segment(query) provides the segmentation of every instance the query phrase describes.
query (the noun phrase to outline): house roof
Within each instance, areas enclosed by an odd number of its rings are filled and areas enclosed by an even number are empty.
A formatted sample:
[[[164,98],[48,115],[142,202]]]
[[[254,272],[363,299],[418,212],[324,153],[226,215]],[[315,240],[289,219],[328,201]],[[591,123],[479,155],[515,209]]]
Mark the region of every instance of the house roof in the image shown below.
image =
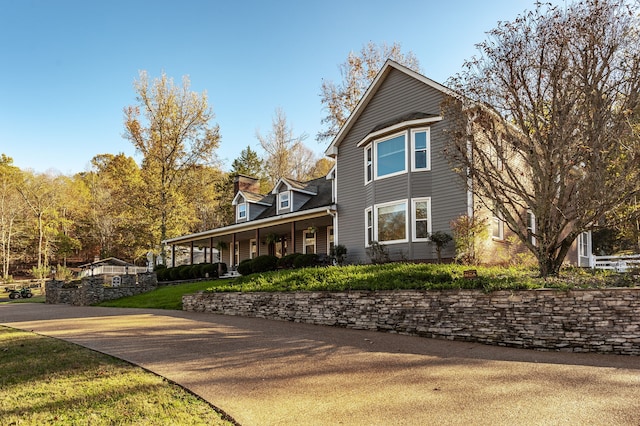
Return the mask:
[[[235,232],[239,232],[284,223],[293,220],[299,220],[329,215],[337,208],[333,204],[333,181],[325,176],[305,182],[286,179],[286,183],[296,183],[296,191],[310,195],[309,199],[301,206],[292,212],[278,215],[274,201],[276,195],[270,194],[262,196],[260,204],[269,206],[254,219],[219,228],[165,240],[164,244],[181,244],[206,238],[223,236]]]
[[[283,177],[278,180],[272,191],[272,194],[276,194],[280,185],[285,184],[288,188],[290,190],[306,193],[310,195],[317,195],[317,189],[313,183],[315,180],[310,181],[306,182],[299,181],[292,179]]]
[[[419,120],[439,117],[440,115],[421,112],[412,112],[398,117],[393,118],[377,125],[371,130],[371,133],[379,131],[403,122]]]
[[[312,195],[306,203],[299,207],[296,211],[301,211],[313,209],[324,206],[328,206],[332,204],[332,181],[325,178],[327,177],[322,177],[306,182],[293,181],[300,185],[298,191],[307,194]],[[261,219],[273,216],[276,216],[276,207],[273,202],[272,205],[260,214],[256,219]],[[276,188],[280,185],[278,184],[273,188]],[[286,183],[291,181],[287,179]],[[285,181],[283,177],[282,181]]]
[[[387,60],[382,68],[376,76],[369,87],[352,112],[349,117],[325,152],[326,156],[335,157],[337,153],[337,149],[372,99],[379,88],[393,70],[402,72],[418,80],[427,85],[448,95],[458,97],[456,93],[450,89],[392,60]]]
[[[133,264],[114,257],[108,257],[110,258],[100,259],[93,262],[81,265],[79,267],[84,268],[92,266],[104,265],[121,266],[134,266]]]
[[[272,197],[268,195],[259,194],[251,192],[245,191],[238,191],[232,202],[232,205],[236,205],[238,202],[238,196],[242,196],[246,202],[255,204],[270,205],[272,202]]]

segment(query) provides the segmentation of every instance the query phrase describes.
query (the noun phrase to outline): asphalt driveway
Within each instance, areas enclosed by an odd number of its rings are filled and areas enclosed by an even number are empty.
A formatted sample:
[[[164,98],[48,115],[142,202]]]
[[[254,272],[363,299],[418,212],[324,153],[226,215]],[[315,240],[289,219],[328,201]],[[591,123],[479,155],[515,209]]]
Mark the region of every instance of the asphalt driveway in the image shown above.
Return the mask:
[[[243,425],[537,425],[640,425],[640,357],[531,351],[482,345],[250,318],[160,310],[86,307],[37,304],[11,304],[0,306],[0,324],[70,341],[132,362],[178,383],[211,402]]]

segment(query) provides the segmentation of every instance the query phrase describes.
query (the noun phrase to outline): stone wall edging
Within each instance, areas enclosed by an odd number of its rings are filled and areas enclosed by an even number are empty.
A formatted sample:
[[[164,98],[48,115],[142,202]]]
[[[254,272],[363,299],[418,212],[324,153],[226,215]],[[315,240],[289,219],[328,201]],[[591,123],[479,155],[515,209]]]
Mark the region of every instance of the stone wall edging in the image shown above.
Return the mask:
[[[198,293],[183,296],[183,310],[253,317],[408,334],[433,338],[477,342],[486,344],[543,350],[640,355],[640,288],[617,288],[611,289],[560,291],[554,290],[498,291],[490,293],[474,290],[426,291],[409,290],[385,291],[246,293]]]
[[[45,283],[45,293],[46,303],[55,304],[69,304],[79,306],[86,306],[108,300],[113,300],[123,297],[135,295],[147,292],[157,288],[157,278],[155,273],[143,273],[134,275],[126,275],[121,277],[121,285],[117,287],[105,287],[103,276],[84,277],[78,287],[66,288],[63,281],[52,280]]]

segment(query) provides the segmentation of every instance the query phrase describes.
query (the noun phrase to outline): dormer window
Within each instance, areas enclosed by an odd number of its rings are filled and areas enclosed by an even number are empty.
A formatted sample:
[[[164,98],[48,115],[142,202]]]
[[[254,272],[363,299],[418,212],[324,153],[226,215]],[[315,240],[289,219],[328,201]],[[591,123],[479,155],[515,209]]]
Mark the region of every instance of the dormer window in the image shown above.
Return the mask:
[[[240,203],[242,204],[238,204],[237,211],[237,219],[240,220],[246,219],[247,215],[247,204],[245,203]]]
[[[287,191],[286,192],[282,192],[278,194],[279,205],[279,209],[281,210],[285,210],[289,209],[290,205],[290,193],[291,192]]]

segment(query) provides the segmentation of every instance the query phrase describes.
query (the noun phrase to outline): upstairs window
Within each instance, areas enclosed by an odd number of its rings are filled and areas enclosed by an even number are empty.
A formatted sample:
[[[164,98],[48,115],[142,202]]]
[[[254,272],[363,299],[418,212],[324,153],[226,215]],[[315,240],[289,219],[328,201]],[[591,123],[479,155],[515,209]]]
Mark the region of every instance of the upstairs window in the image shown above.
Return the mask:
[[[243,204],[238,204],[237,209],[237,219],[240,220],[246,219],[247,215],[247,207],[246,203],[241,203]]]
[[[279,209],[281,210],[285,210],[289,209],[290,205],[290,194],[287,190],[286,192],[282,192],[278,194],[279,204]]]
[[[375,158],[376,162],[374,165],[376,178],[380,178],[399,174],[407,171],[406,162],[406,133],[394,136],[375,142]]]
[[[370,145],[365,148],[365,183],[370,183],[373,178],[373,174],[372,145]]]
[[[430,134],[429,128],[421,129],[411,131],[412,137],[412,171],[419,171],[430,170]]]

